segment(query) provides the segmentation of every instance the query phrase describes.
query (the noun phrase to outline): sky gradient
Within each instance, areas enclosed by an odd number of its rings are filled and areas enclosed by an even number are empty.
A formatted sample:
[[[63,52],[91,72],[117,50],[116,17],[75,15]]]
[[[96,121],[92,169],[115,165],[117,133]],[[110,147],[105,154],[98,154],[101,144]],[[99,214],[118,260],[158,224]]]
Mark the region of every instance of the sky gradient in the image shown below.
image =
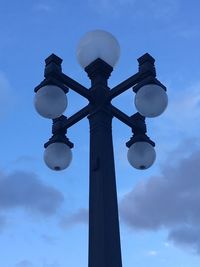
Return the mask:
[[[0,267],[86,267],[88,251],[88,227],[87,223],[88,203],[89,126],[86,118],[68,130],[68,136],[75,146],[73,150],[73,159],[69,168],[61,172],[54,172],[47,168],[43,161],[43,145],[51,136],[51,121],[38,116],[33,106],[34,88],[43,80],[44,64],[45,58],[54,53],[63,59],[63,69],[65,73],[89,88],[90,84],[89,79],[77,62],[76,55],[76,48],[80,38],[90,30],[101,29],[111,32],[117,39],[121,48],[120,59],[109,80],[109,86],[113,87],[137,71],[137,59],[148,51],[156,60],[157,78],[168,88],[169,104],[165,113],[157,118],[147,120],[148,135],[156,144],[157,159],[154,165],[146,171],[139,171],[132,168],[127,161],[127,149],[125,144],[131,136],[131,130],[116,119],[113,120],[113,133],[119,209],[123,267],[161,267],[200,267],[200,179],[199,171],[200,155],[200,37],[200,20],[199,15],[200,3],[196,0],[190,1],[182,0],[97,0],[75,1],[53,0],[30,0],[8,1],[0,0],[0,109],[1,131],[0,186]],[[112,102],[129,115],[135,113],[133,92],[129,90]],[[71,90],[68,95],[68,107],[65,115],[69,116],[84,106],[87,102]]]

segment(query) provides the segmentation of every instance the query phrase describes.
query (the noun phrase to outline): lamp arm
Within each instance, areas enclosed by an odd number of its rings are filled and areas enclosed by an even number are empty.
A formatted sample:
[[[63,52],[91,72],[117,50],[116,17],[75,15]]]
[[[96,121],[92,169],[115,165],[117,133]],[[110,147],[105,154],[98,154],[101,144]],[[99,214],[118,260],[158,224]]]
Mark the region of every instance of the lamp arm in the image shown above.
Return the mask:
[[[56,54],[51,54],[45,61],[45,66],[44,75],[47,80],[51,80],[53,79],[55,80],[63,86],[66,87],[68,87],[82,96],[90,100],[91,98],[89,90],[82,85],[63,73],[61,63],[62,65],[62,59],[55,55]],[[34,89],[37,90],[37,89],[38,88]]]
[[[154,64],[155,60],[150,54],[147,53],[145,54],[139,58],[138,57],[139,68],[138,72],[127,79],[113,88],[111,89],[109,99],[110,97],[110,100],[124,92],[128,89],[136,85],[140,82],[145,79],[149,76],[156,77],[156,72]]]
[[[140,75],[141,74],[137,73],[133,75],[116,86],[110,90],[110,94],[109,97],[111,101],[114,98],[127,90],[138,83],[141,80]]]
[[[89,90],[85,87],[68,76],[63,73],[59,74],[59,81],[61,82],[68,87],[80,95],[84,97],[89,100],[91,100],[91,95]]]
[[[58,118],[54,119],[53,118],[52,133],[53,134],[52,136],[47,143],[44,144],[45,149],[49,145],[56,142],[59,142],[67,144],[70,148],[73,148],[74,145],[69,140],[66,135],[67,133],[67,129],[82,119],[89,114],[90,107],[91,106],[87,105],[76,113],[70,117],[68,119],[67,117],[63,115]]]
[[[131,117],[130,117],[120,110],[111,104],[110,107],[110,111],[111,111],[113,116],[120,120],[120,121],[124,123],[128,126],[132,128],[134,127],[133,123],[131,119]]]
[[[83,108],[68,118],[65,119],[62,124],[62,128],[68,129],[69,128],[81,120],[89,114],[90,106],[90,104],[89,104]]]

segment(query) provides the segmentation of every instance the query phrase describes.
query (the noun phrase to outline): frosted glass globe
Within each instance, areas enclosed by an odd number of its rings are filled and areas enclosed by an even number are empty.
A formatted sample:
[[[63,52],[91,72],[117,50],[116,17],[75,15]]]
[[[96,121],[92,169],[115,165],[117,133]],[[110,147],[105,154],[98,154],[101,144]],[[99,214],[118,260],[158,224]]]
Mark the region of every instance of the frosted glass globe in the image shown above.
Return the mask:
[[[39,114],[43,117],[51,119],[57,118],[61,116],[65,110],[67,106],[67,99],[66,95],[63,90],[59,87],[54,85],[47,85],[41,88],[36,92],[34,102],[35,108]]]
[[[95,30],[87,33],[82,37],[77,47],[77,57],[78,61],[83,68],[84,68],[98,58],[99,58],[103,60],[111,66],[113,67],[117,62],[119,58],[120,54],[120,47],[118,42],[114,36],[108,32],[101,30]]]
[[[146,142],[136,142],[129,148],[127,156],[129,162],[134,168],[142,170],[149,168],[154,163],[156,156],[155,150],[153,146],[150,144]]]
[[[140,88],[136,94],[135,99],[135,105],[137,109],[140,114],[146,117],[154,117],[158,116],[163,113],[166,108],[168,103],[168,99],[167,95],[165,91],[162,87],[155,84],[149,84]]]
[[[70,164],[72,159],[72,154],[71,150],[67,144],[61,143],[56,142],[58,143],[53,143],[51,144],[45,149],[44,154],[44,160],[47,166],[51,169],[57,171],[63,170],[67,168]]]

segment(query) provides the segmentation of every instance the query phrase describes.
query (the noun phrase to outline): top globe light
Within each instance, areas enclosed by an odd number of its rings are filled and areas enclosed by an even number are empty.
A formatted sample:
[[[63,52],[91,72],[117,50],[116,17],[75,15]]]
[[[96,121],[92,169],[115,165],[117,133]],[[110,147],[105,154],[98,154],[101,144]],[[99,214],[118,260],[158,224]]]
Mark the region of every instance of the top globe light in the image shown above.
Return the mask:
[[[108,32],[101,30],[96,30],[86,33],[81,39],[77,47],[77,58],[79,63],[83,68],[87,67],[87,66],[98,58],[102,59],[104,61],[113,67],[115,66],[119,58],[120,54],[120,47],[118,42],[114,36]]]

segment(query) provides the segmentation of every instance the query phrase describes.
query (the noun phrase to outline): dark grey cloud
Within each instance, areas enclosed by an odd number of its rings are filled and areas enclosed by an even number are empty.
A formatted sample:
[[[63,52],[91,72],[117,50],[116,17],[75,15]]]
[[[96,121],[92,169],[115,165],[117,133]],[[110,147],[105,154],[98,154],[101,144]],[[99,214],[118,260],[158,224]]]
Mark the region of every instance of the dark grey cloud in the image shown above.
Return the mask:
[[[133,228],[145,230],[169,229],[169,234],[168,238],[176,244],[190,247],[200,254],[200,227],[199,229],[200,221],[200,150],[197,150],[189,154],[183,152],[181,159],[174,164],[168,159],[162,167],[160,176],[153,176],[148,181],[142,182],[136,186],[133,190],[124,196],[120,203],[120,214],[123,221]],[[187,141],[184,145],[187,146]]]
[[[45,216],[49,216],[55,214],[57,210],[63,202],[64,198],[62,194],[57,190],[50,186],[46,185],[38,178],[36,174],[28,172],[18,171],[8,174],[0,173],[0,212],[15,208],[21,208],[27,211],[35,214],[39,214]]]
[[[88,211],[86,209],[82,208],[77,211],[71,214],[67,215],[63,217],[62,218],[60,222],[60,224],[61,228],[66,229],[77,224],[86,224],[88,221]]]
[[[194,227],[191,226],[191,225],[187,225],[176,229],[173,229],[170,231],[168,239],[172,241],[175,244],[183,247],[184,248],[186,247],[190,249],[194,252],[198,252],[196,253],[200,254],[200,226]]]

